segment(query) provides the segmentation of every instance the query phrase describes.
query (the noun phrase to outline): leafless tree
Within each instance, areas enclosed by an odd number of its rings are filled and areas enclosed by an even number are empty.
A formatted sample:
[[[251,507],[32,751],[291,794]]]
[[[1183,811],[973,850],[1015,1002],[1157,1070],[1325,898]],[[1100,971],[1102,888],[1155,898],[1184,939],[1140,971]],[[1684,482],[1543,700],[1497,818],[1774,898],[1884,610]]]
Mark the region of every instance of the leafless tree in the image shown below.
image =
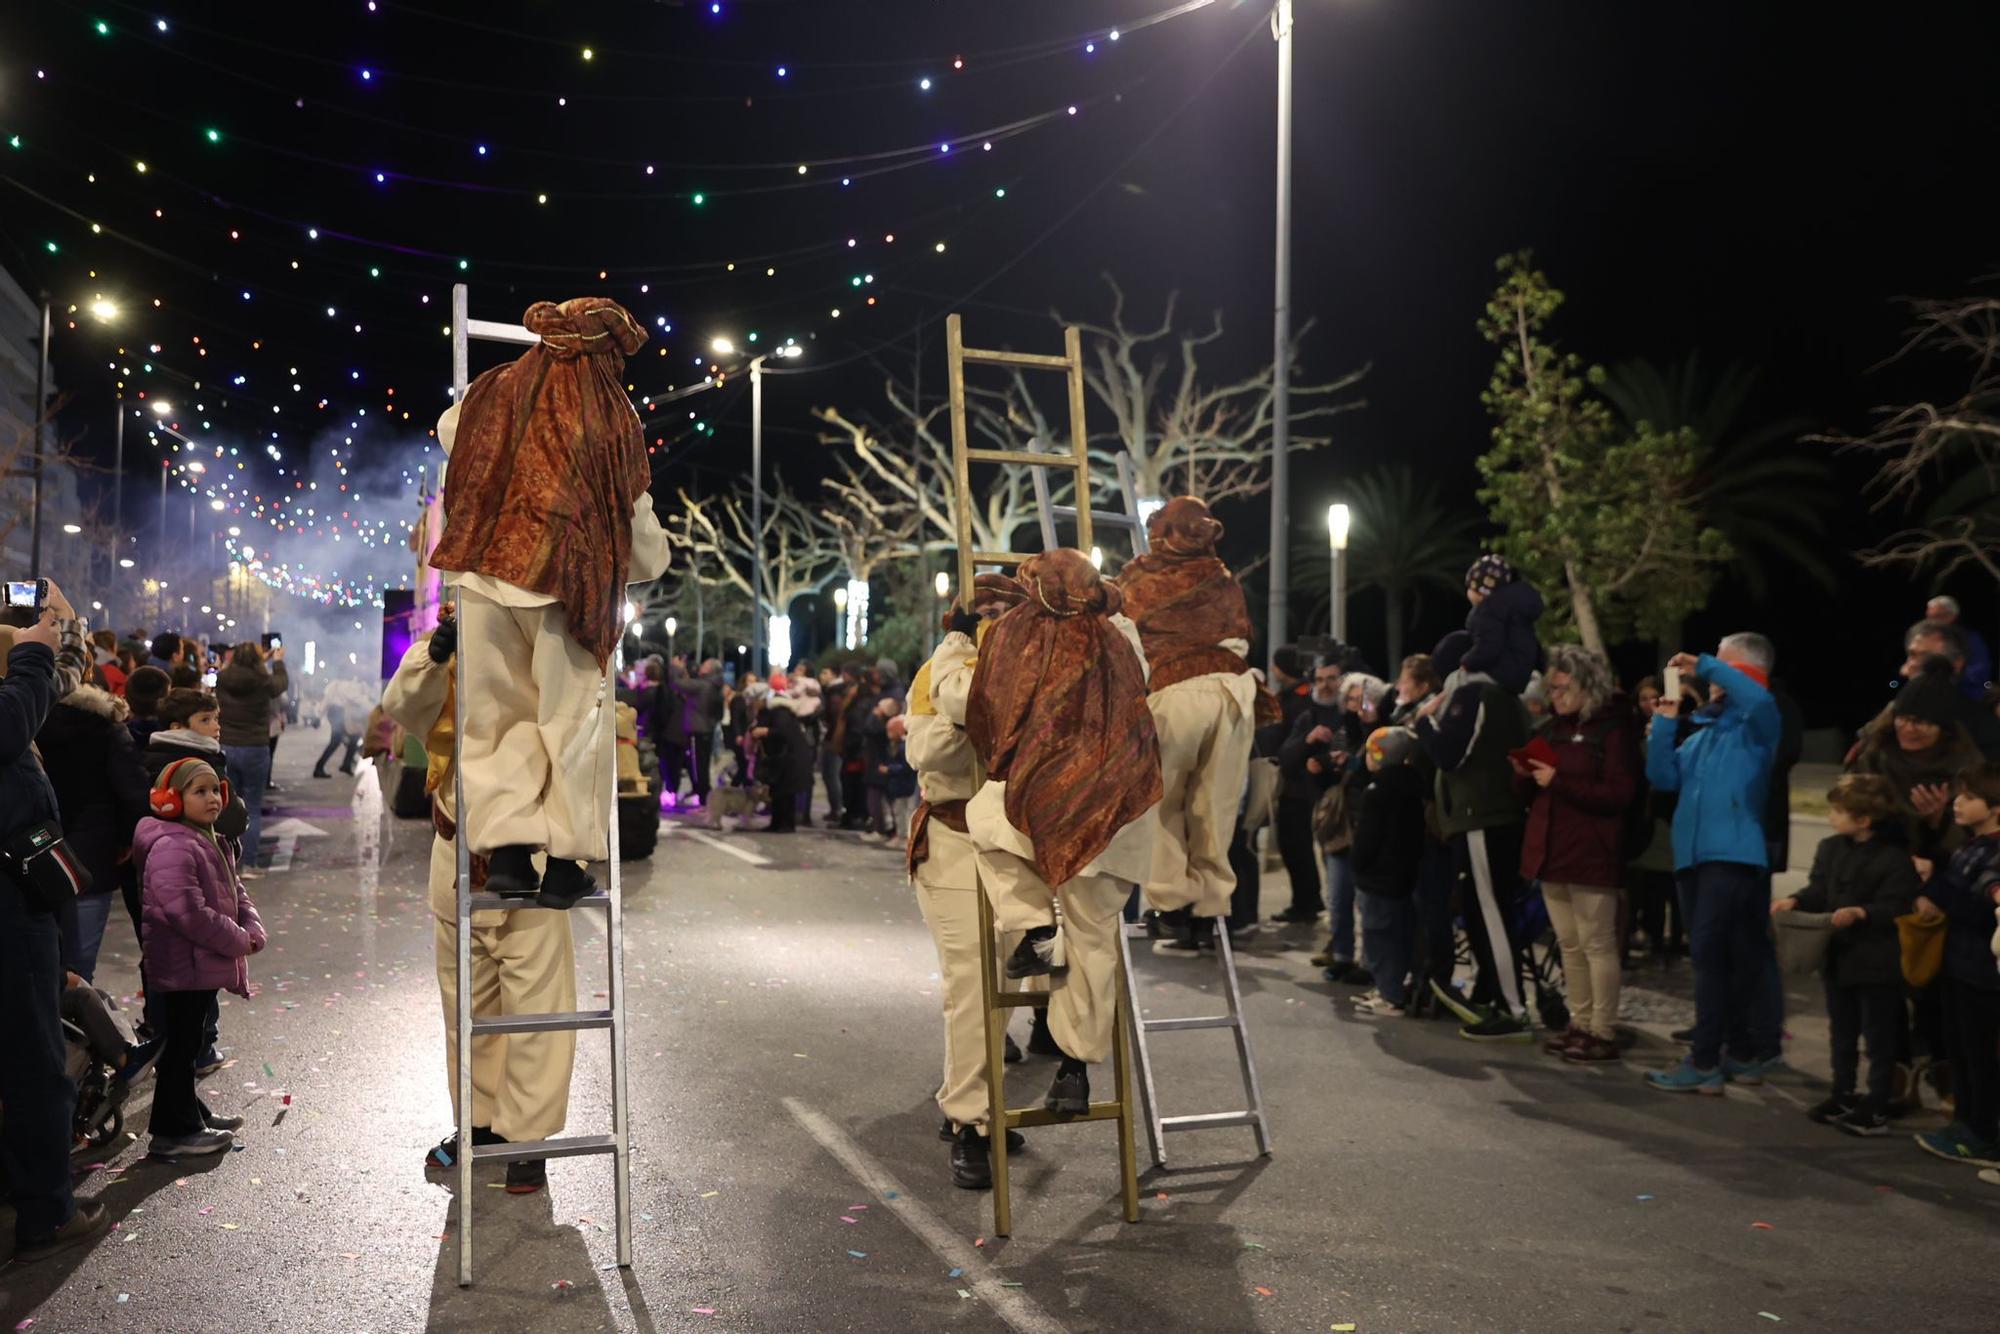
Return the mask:
[[[872,478],[865,478],[848,467],[840,479],[829,479],[823,484],[826,502],[824,516],[834,534],[849,578],[866,581],[887,561],[915,557],[922,551],[917,539],[925,523],[920,507]]]
[[[1969,379],[1953,397],[1875,408],[1876,426],[1864,434],[1829,433],[1811,438],[1875,457],[1878,468],[1870,484],[1875,509],[1899,508],[1909,524],[1859,555],[1863,564],[1937,570],[1944,577],[1970,565],[2000,582],[2000,297],[1977,296],[1947,299],[1913,299],[1906,303],[1912,321],[1901,346],[1883,366],[1929,354],[1966,365]]]
[[[779,477],[765,497],[760,587],[753,584],[751,553],[754,537],[747,499],[733,494],[695,499],[679,491],[680,509],[662,522],[672,547],[694,560],[693,576],[706,585],[732,587],[747,599],[755,595],[762,607],[780,613],[796,597],[818,588],[840,565],[842,553],[837,531],[827,519],[787,489]]]
[[[1274,380],[1274,362],[1234,380],[1217,383],[1205,379],[1200,363],[1205,351],[1224,337],[1223,313],[1215,310],[1202,330],[1177,328],[1178,292],[1168,293],[1158,323],[1146,328],[1128,323],[1126,295],[1109,273],[1101,275],[1112,296],[1109,324],[1094,324],[1051,312],[1058,324],[1076,324],[1085,335],[1086,380],[1097,402],[1110,411],[1114,430],[1092,432],[1092,450],[1108,480],[1110,457],[1120,450],[1130,454],[1140,497],[1158,499],[1177,489],[1213,502],[1259,494],[1268,487]],[[1321,382],[1291,384],[1291,449],[1309,450],[1328,444],[1331,436],[1301,427],[1365,405],[1362,400],[1344,397],[1366,374],[1366,366]],[[1294,338],[1291,354],[1296,369],[1300,345],[1313,322],[1307,320]]]

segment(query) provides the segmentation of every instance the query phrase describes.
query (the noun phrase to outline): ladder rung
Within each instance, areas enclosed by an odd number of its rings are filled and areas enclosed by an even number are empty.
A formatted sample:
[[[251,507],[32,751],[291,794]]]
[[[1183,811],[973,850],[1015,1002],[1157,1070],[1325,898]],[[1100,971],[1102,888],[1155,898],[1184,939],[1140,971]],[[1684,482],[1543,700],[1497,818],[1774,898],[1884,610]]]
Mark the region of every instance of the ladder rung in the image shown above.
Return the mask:
[[[547,1032],[611,1028],[613,1021],[612,1010],[585,1011],[511,1015],[494,1017],[475,1017],[471,1023],[474,1037],[485,1035]]]
[[[1092,510],[1093,523],[1136,529],[1143,529],[1144,521],[1126,513]],[[1050,506],[1050,512],[1053,517],[1059,519],[1074,519],[1077,515],[1076,507],[1069,506]]]
[[[539,907],[534,898],[519,898],[503,897],[495,894],[479,893],[470,896],[470,908],[475,911],[486,910],[517,911],[535,909]],[[600,891],[580,898],[573,904],[572,908],[588,908],[609,906],[609,897],[607,893]]]
[[[586,1135],[534,1141],[474,1146],[473,1155],[474,1162],[509,1161],[581,1156],[616,1152],[616,1142],[612,1135]]]
[[[965,348],[960,353],[963,362],[1003,365],[1034,368],[1069,370],[1072,364],[1067,356],[1024,353],[1002,350],[984,350]]]
[[[1045,991],[1038,992],[1011,992],[1001,993],[996,999],[996,1008],[1039,1008],[1047,1005],[1052,993]]]
[[[1151,1019],[1142,1021],[1146,1032],[1173,1032],[1236,1027],[1236,1017],[1226,1015],[1183,1018]]]
[[[1123,1112],[1122,1104],[1116,1102],[1091,1103],[1088,1113],[1080,1115],[1059,1115],[1043,1108],[1011,1109],[1005,1113],[1007,1125],[1013,1128],[1030,1128],[1077,1123],[1116,1120]]]
[[[1255,1111],[1243,1111],[1163,1117],[1159,1123],[1162,1131],[1193,1130],[1237,1126],[1255,1126],[1259,1119]]]
[[[974,551],[972,560],[974,565],[1018,565],[1036,553],[1000,552],[984,552]]]
[[[990,450],[968,449],[965,454],[968,461],[973,462],[1008,465],[1047,467],[1061,467],[1075,469],[1079,466],[1074,455],[1005,450]]]

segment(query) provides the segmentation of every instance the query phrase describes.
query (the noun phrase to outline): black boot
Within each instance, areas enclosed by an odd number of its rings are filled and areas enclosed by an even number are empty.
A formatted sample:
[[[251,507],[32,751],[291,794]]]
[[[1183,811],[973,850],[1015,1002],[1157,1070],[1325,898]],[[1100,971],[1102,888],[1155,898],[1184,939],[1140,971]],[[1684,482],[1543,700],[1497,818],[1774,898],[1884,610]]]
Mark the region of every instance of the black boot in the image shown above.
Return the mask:
[[[534,870],[531,859],[533,849],[525,845],[508,845],[495,850],[488,859],[486,886],[488,891],[507,898],[534,898],[539,886],[539,878]]]
[[[1011,1064],[1020,1063],[1023,1059],[1023,1052],[1009,1033],[1004,1036],[1004,1064]]]
[[[1054,925],[1030,929],[1006,964],[1006,976],[1011,979],[1018,979],[1039,975],[1058,975],[1067,971],[1066,965],[1054,965],[1044,948],[1056,939],[1057,929]]]
[[[550,858],[536,903],[540,907],[561,910],[568,910],[580,899],[595,892],[597,888],[595,881],[578,862]]]
[[[974,1190],[989,1190],[992,1184],[989,1142],[974,1126],[965,1126],[954,1138],[949,1158],[953,1184],[961,1189]]]
[[[1045,1109],[1060,1116],[1082,1115],[1088,1113],[1090,1098],[1086,1063],[1064,1056],[1045,1100]]]
[[[1026,1051],[1033,1055],[1059,1057],[1063,1055],[1050,1030],[1046,1008],[1037,1007],[1033,1011],[1033,1020]]]

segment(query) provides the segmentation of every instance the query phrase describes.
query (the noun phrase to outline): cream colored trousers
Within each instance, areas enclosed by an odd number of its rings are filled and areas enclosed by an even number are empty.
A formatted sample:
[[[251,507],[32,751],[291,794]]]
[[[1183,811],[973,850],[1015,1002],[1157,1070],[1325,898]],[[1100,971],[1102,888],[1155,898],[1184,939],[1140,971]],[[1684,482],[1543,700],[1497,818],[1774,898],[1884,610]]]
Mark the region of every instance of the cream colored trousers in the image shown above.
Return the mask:
[[[1191,907],[1198,916],[1225,916],[1237,881],[1227,855],[1246,784],[1254,730],[1251,717],[1240,708],[1226,677],[1210,675],[1183,681],[1147,696],[1159,741],[1164,793],[1157,807],[1161,835],[1155,840],[1151,871],[1143,888],[1147,906],[1162,912]]]
[[[460,748],[467,807],[465,828],[472,850],[485,856],[501,846],[526,845],[566,860],[599,861],[608,856],[613,731],[601,689],[603,677],[592,654],[570,638],[560,604],[510,608],[467,588],[460,588],[459,647],[466,690],[465,733]]]
[[[942,1081],[936,1098],[940,1111],[957,1128],[975,1124],[985,1134],[990,1111],[979,939],[977,886],[974,880],[974,851],[970,837],[933,820],[928,825],[930,856],[916,868],[915,883],[919,906],[933,936],[939,961],[945,1034]],[[1019,933],[999,933],[1001,965],[1019,942]],[[1019,983],[1008,984],[1003,974],[1000,978],[1005,989],[1021,989]],[[1046,979],[1031,979],[1038,987]]]
[[[567,912],[529,908],[501,915],[497,926],[474,925],[471,944],[473,1014],[480,1017],[574,1011],[577,1003],[571,924]],[[473,1039],[473,1121],[513,1142],[553,1138],[565,1125],[575,1049],[574,1031],[482,1036]],[[434,915],[437,974],[445,1022],[447,1079],[456,1121],[457,982],[455,922]],[[430,868],[433,903],[442,888],[455,896],[456,870],[454,844],[434,837]]]
[[[1120,914],[1132,886],[1106,875],[1080,874],[1052,891],[1029,861],[1006,850],[981,848],[977,852],[980,880],[994,910],[996,929],[1006,937],[1055,923],[1055,899],[1061,898],[1068,973],[1053,980],[1048,1010],[1051,1035],[1066,1054],[1086,1062],[1101,1062],[1110,1054],[1115,1020]]]
[[[1543,897],[1560,946],[1567,1001],[1575,1027],[1605,1040],[1614,1039],[1622,981],[1617,925],[1619,893],[1616,889],[1567,884],[1543,883]]]

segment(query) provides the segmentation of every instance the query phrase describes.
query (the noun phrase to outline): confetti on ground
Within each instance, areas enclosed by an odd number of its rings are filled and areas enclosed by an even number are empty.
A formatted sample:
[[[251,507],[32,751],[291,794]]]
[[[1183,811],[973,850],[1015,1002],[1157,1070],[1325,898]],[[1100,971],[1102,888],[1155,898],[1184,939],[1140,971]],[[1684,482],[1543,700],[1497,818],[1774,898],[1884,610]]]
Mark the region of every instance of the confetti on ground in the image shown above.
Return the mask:
[[[1776,1314],[1766,1311],[1761,1311],[1757,1314],[1762,1318],[1775,1323],[1782,1323],[1782,1318]]]
[[[961,1277],[963,1273],[962,1268],[955,1267],[949,1271],[947,1277],[953,1279]]]
[[[275,1078],[275,1072],[270,1062],[267,1061],[262,1064],[263,1071],[267,1078]]]
[[[791,1054],[798,1059],[809,1059],[809,1057],[804,1053],[795,1052]]]
[[[1247,1250],[1264,1250],[1267,1248],[1260,1243],[1252,1241],[1247,1241],[1243,1243],[1243,1248]]]
[[[1162,1191],[1157,1193],[1155,1198],[1160,1201],[1167,1201],[1169,1198],[1169,1193]]]
[[[961,1300],[968,1300],[972,1297],[968,1289],[960,1288],[956,1290]]]
[[[847,1207],[850,1213],[866,1211],[870,1207],[866,1204],[853,1204]]]
[[[898,1198],[898,1192],[891,1190],[884,1192],[884,1199],[891,1200]]]
[[[1759,1230],[1774,1230],[1774,1225],[1768,1222],[1760,1221],[1755,1221],[1750,1225],[1752,1229]]]
[[[225,1223],[218,1225],[224,1230],[234,1231],[239,1230],[240,1225],[235,1223]]]
[[[1024,1287],[1023,1283],[1016,1281],[1003,1281],[999,1285],[1004,1288],[1014,1288],[1018,1289]]]
[[[716,1312],[715,1308],[703,1307],[690,1308],[692,1313],[704,1316],[714,1316]]]
[[[128,1304],[130,1300],[130,1293],[119,1293],[116,1297],[117,1304]]]
[[[198,1216],[207,1216],[213,1212],[213,1206],[206,1206],[198,1210]]]
[[[986,1244],[986,1240],[983,1236],[975,1239],[974,1243],[975,1247],[983,1248]]]
[[[850,1249],[846,1252],[849,1256],[858,1259],[863,1259],[867,1258],[867,1252]]]
[[[1329,1327],[1336,1334],[1353,1334],[1357,1327],[1355,1323],[1343,1323],[1335,1324]]]
[[[846,1215],[842,1215],[839,1220],[847,1224],[857,1224],[859,1220],[851,1216]]]
[[[27,1318],[17,1323],[13,1328],[17,1331],[23,1331],[32,1327],[37,1321],[33,1318]]]
[[[1634,1197],[1638,1202],[1651,1202],[1655,1197],[1649,1194],[1640,1194]]]
[[[1273,1290],[1267,1287],[1261,1286],[1256,1286],[1252,1289],[1260,1296],[1269,1296],[1273,1295]]]

